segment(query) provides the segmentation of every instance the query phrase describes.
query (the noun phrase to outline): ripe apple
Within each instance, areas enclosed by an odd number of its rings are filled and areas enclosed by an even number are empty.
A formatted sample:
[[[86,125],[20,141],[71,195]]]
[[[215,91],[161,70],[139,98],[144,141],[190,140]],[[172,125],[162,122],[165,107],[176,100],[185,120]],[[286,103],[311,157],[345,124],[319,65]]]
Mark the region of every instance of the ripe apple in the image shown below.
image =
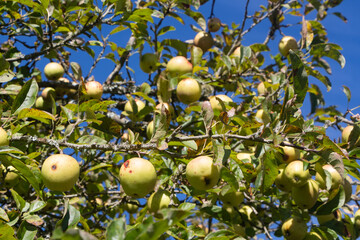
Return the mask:
[[[316,172],[316,176],[315,178],[318,183],[319,183],[319,187],[322,189],[326,189],[326,176],[325,171],[329,172],[331,176],[331,188],[329,189],[337,189],[343,182],[343,180],[340,174],[332,165],[328,164],[326,164],[320,169]]]
[[[103,93],[103,89],[102,84],[96,81],[90,81],[85,84],[86,94],[87,97],[97,99],[101,99]]]
[[[304,171],[304,165],[303,161],[297,160],[296,160],[291,162],[285,167],[284,172],[285,178],[291,183],[293,187],[299,187],[305,185],[310,178],[311,176],[308,169]]]
[[[355,212],[354,217],[354,223],[355,227],[359,232],[360,228],[360,209],[359,209]]]
[[[237,159],[247,163],[251,163],[252,161],[251,155],[252,156],[254,156],[254,153],[252,152],[248,152],[244,151],[237,154]],[[245,160],[247,161],[244,161]]]
[[[157,174],[156,176],[156,171],[154,167],[150,161],[142,158],[132,158],[123,163],[119,173],[120,179],[120,183],[125,193],[129,196],[136,198],[140,198],[144,197],[154,189],[156,182]]]
[[[349,202],[351,200],[352,192],[352,186],[348,178],[349,178],[348,176],[344,179],[343,186],[345,193],[345,203]]]
[[[5,146],[9,145],[9,141],[7,132],[1,127],[0,128],[0,146]]]
[[[138,200],[132,200],[128,202],[123,205],[124,210],[131,214],[136,213],[138,211],[139,205],[140,204]]]
[[[149,211],[153,213],[155,213],[159,210],[164,208],[168,208],[171,200],[170,197],[170,192],[166,190],[157,190],[159,191],[152,193],[147,202],[147,206]]]
[[[297,44],[296,39],[291,36],[284,36],[281,40],[279,44],[279,50],[282,55],[286,57],[289,53],[290,48],[291,49],[293,50],[298,49],[298,45]]]
[[[155,71],[156,69],[157,61],[158,63],[157,55],[152,53],[147,53],[143,55],[141,55],[140,60],[140,68],[146,73],[151,73]]]
[[[298,149],[291,147],[287,146],[283,146],[285,147],[282,147],[284,153],[283,158],[283,160],[287,163],[291,162],[295,160],[298,160],[300,157],[300,151]]]
[[[204,53],[212,47],[214,43],[214,41],[211,35],[208,33],[204,31],[198,32],[194,39],[194,45],[200,48],[201,48]]]
[[[189,182],[195,189],[202,190],[206,190],[210,189],[217,184],[218,180],[219,180],[220,174],[219,167],[215,165],[214,166],[213,159],[207,156],[201,156],[192,160],[187,164],[186,171],[186,177]]]
[[[307,226],[305,222],[299,217],[297,217],[296,216],[288,219],[284,222],[281,229],[284,237],[288,240],[302,240],[306,237],[307,233]]]
[[[55,98],[56,93],[54,88],[50,87],[46,87],[42,92],[41,96],[42,96],[43,99],[47,101],[50,100],[51,100],[51,96],[52,96],[54,100]]]
[[[278,188],[282,191],[287,192],[291,192],[292,188],[292,184],[289,182],[284,173],[284,169],[279,169],[279,173],[275,180],[275,183]]]
[[[319,193],[319,187],[316,181],[312,179],[309,179],[303,186],[297,187],[293,187],[292,190],[292,196],[297,206],[302,209],[308,209],[312,208],[315,204],[317,200]]]
[[[207,23],[208,28],[210,32],[216,32],[220,29],[221,25],[221,22],[219,18],[213,17],[214,18],[210,18]]]
[[[57,96],[61,97],[65,95],[65,94],[69,96],[75,95],[77,92],[77,90],[75,89],[64,87],[57,87],[55,90]],[[66,78],[62,77],[58,79],[59,82],[70,83],[70,81]]]
[[[54,154],[46,159],[43,164],[41,171],[42,178],[44,183],[47,188],[53,191],[67,191],[71,190],[74,186],[79,177],[80,171],[79,162],[78,164],[77,160],[70,156],[65,154]]]
[[[225,105],[229,103],[234,101],[229,97],[226,95],[217,95],[215,96],[210,96],[209,98],[211,106],[213,110],[213,111],[217,111],[222,112],[223,110],[219,100],[216,98],[218,98],[223,101],[223,102]]]
[[[270,123],[271,120],[269,115],[265,112],[263,111],[265,110],[261,109],[257,111],[255,116],[259,122],[263,123],[265,125],[269,123]]]
[[[169,61],[166,66],[166,71],[172,76],[179,76],[188,73],[192,73],[193,66],[192,65],[185,57],[181,56],[176,56],[169,60]]]
[[[62,77],[64,73],[65,72],[63,67],[58,63],[54,62],[51,62],[47,64],[44,69],[44,73],[47,79],[52,80],[56,80]]]
[[[220,191],[219,198],[224,204],[228,204],[234,207],[237,207],[243,202],[244,198],[244,194],[241,192],[235,191],[237,192],[231,191],[229,191],[224,194],[223,195]]]
[[[191,78],[187,78],[180,81],[177,86],[176,93],[178,98],[181,102],[185,104],[189,104],[195,102],[199,100],[201,96],[201,87],[197,80]]]
[[[152,136],[154,131],[154,121],[152,121],[148,123],[146,130],[146,134],[149,140],[150,139],[151,139]]]
[[[126,101],[128,102],[126,103],[124,109],[127,115],[131,120],[135,121],[137,120],[136,116],[139,112],[145,108],[145,103],[139,99],[134,99],[135,103],[136,103],[137,109],[133,109],[133,106],[132,106],[130,101]]]

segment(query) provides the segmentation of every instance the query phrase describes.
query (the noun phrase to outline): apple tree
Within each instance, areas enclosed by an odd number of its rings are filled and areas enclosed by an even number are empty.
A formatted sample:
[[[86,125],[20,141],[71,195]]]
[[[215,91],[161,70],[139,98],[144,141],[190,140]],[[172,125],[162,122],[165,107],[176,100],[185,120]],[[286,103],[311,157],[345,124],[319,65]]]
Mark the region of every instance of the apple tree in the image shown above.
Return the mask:
[[[272,239],[356,239],[360,232],[359,198],[352,187],[360,178],[359,166],[356,160],[360,155],[359,118],[350,108],[345,112],[326,104],[324,90],[331,90],[333,64],[345,65],[341,47],[328,38],[324,19],[347,20],[337,9],[343,0],[243,0],[232,22],[221,21],[221,16],[227,13],[216,11],[223,2],[212,0],[5,0],[0,2],[0,96],[1,127],[0,132],[0,239],[233,239],[251,239],[257,237]],[[350,88],[343,87],[349,103],[351,99]],[[250,33],[255,33],[259,38],[252,38]],[[338,133],[331,136],[327,130]]]

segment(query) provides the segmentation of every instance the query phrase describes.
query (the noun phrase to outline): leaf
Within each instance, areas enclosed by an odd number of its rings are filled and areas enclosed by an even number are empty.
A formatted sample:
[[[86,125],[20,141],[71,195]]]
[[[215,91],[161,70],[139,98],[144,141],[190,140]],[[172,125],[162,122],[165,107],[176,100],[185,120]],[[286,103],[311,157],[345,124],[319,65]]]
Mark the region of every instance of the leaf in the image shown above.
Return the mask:
[[[19,113],[22,109],[27,108],[29,108],[34,105],[38,91],[39,88],[35,79],[34,79],[27,81],[23,87],[21,89],[19,93],[16,97],[12,106],[12,113],[15,114]]]
[[[349,88],[347,86],[343,85],[342,84],[343,88],[343,91],[345,94],[347,98],[348,102],[350,102],[351,98],[351,92]]]
[[[212,121],[214,117],[214,113],[210,103],[209,101],[204,101],[201,106],[203,119],[207,135],[209,133],[211,129]]]
[[[39,110],[40,109],[28,108],[24,108],[19,112],[18,117],[19,121],[21,119],[28,118],[32,118],[42,122],[46,124],[51,124],[51,121],[48,120],[50,120],[55,121],[55,117],[51,114],[45,111]]]
[[[345,203],[345,192],[343,186],[341,185],[338,191],[338,192],[334,198],[317,208],[316,213],[318,215],[325,215],[329,214],[333,212],[337,209],[342,207]]]
[[[221,178],[231,186],[235,189],[239,189],[239,185],[237,180],[233,173],[228,170],[227,168],[223,167],[221,170]]]
[[[79,143],[82,144],[106,144],[107,142],[106,140],[100,137],[93,135],[87,135],[80,137],[78,140]]]
[[[42,225],[44,222],[38,215],[34,215],[30,214],[25,216],[24,215],[24,220],[30,224],[37,227]]]
[[[290,60],[293,67],[293,75],[294,73],[293,80],[294,89],[296,96],[296,102],[302,104],[305,98],[308,88],[308,79],[306,71],[304,66],[301,60],[297,54],[294,51],[290,50]]]
[[[62,230],[65,231],[69,228],[73,228],[74,227],[79,223],[80,219],[80,213],[76,208],[71,205],[67,203],[66,205],[69,207],[65,208],[65,213],[63,217],[60,221],[57,222],[56,227],[61,226]]]
[[[218,230],[210,233],[206,236],[204,240],[220,240],[224,239],[225,240],[230,238],[225,236],[230,236],[234,234],[230,231],[223,229],[220,230]],[[221,238],[221,237],[225,237],[226,238]]]
[[[12,235],[14,235],[14,231],[12,227],[11,227],[7,224],[3,222],[0,222],[0,239],[9,240],[15,240],[14,236]]]
[[[125,239],[126,235],[126,223],[125,216],[121,217],[123,218],[116,219],[111,222],[108,227],[106,231],[106,239],[109,240],[121,240]]]
[[[11,189],[10,190],[10,191],[15,201],[17,207],[21,212],[25,212],[29,206],[29,205],[15,190]]]
[[[46,202],[40,200],[36,200],[30,203],[30,205],[29,212],[32,213],[36,212],[42,209],[46,206]]]
[[[338,45],[329,43],[319,43],[321,44],[316,44],[312,46],[312,48],[310,52],[310,54],[316,56],[316,57],[320,57],[325,56],[333,59],[339,63],[342,69],[343,68],[344,68],[346,62],[344,57],[340,52],[339,50],[341,49]]]
[[[161,42],[161,46],[169,46],[175,48],[179,53],[178,55],[186,56],[187,52],[187,50],[188,44],[180,40],[176,39],[166,39]]]
[[[3,221],[9,222],[9,218],[7,214],[3,208],[0,208],[0,219],[5,220]]]

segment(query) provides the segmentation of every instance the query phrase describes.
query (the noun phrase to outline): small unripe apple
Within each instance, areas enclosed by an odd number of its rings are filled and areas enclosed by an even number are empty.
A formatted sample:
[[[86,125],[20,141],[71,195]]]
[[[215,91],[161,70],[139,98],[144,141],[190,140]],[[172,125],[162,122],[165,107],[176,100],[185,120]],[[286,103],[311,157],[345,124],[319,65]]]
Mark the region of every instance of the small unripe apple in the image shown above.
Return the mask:
[[[5,184],[9,187],[13,187],[19,183],[19,176],[16,169],[12,166],[8,166],[6,170],[6,175],[4,180]]]
[[[45,185],[48,189],[55,191],[67,191],[71,190],[74,186],[79,177],[80,171],[79,162],[78,164],[77,160],[70,156],[65,154],[54,154],[46,159],[43,164],[41,171],[42,178]]]
[[[137,107],[137,110],[133,109],[133,106],[132,106],[130,101],[126,101],[128,102],[125,104],[124,110],[129,118],[134,121],[137,120],[136,115],[138,115],[139,112],[145,108],[145,103],[139,99],[134,99],[135,103]]]
[[[202,31],[198,33],[197,34],[194,39],[194,45],[200,48],[201,48],[204,53],[212,47],[214,43],[214,41],[212,37],[209,33]]]
[[[156,54],[150,53],[146,53],[140,57],[140,68],[146,73],[151,73],[155,71],[156,70],[156,66],[158,61]]]
[[[323,166],[322,165],[322,169],[318,169],[320,170],[316,172],[316,180],[319,184],[319,187],[322,189],[326,189],[326,177],[325,170],[329,172],[331,176],[331,188],[329,189],[337,189],[343,182],[343,180],[340,174],[332,165],[328,164],[327,164]]]
[[[229,102],[233,102],[233,100],[229,97],[226,95],[217,95],[215,96],[210,96],[209,98],[211,106],[214,111],[218,111],[222,112],[223,110],[219,100],[216,98],[218,98],[223,101],[224,105],[228,104]]]
[[[56,93],[54,88],[50,87],[46,87],[42,92],[41,96],[42,96],[44,100],[48,101],[51,100],[51,96],[52,96],[54,100],[55,98]]]
[[[207,23],[208,28],[210,32],[216,32],[220,29],[221,25],[221,22],[219,18],[214,17],[210,19],[209,19]]]
[[[258,122],[260,122],[266,125],[266,124],[270,123],[271,120],[269,115],[265,112],[264,111],[263,109],[259,109],[256,113],[255,117],[260,121]]]
[[[188,73],[192,73],[193,66],[192,65],[185,57],[181,56],[176,56],[169,60],[168,64],[167,62],[166,71],[172,76],[179,76]]]
[[[342,141],[343,143],[347,143],[349,141],[349,137],[351,133],[352,129],[353,131],[353,126],[351,125],[349,125],[343,129],[342,134]]]
[[[294,50],[298,49],[298,46],[296,40],[291,36],[284,36],[281,40],[279,44],[279,50],[282,55],[286,57],[289,53],[290,48],[291,49]]]
[[[154,132],[154,121],[152,121],[148,123],[146,130],[146,134],[148,138],[148,139],[152,139],[151,138]]]
[[[297,160],[296,160],[289,163],[284,170],[284,173],[287,180],[291,183],[293,187],[298,187],[302,186],[307,183],[311,176],[308,169],[304,171],[304,165],[303,161]]]
[[[119,173],[120,179],[120,183],[126,195],[136,198],[140,198],[144,197],[154,189],[156,182],[157,174],[156,176],[156,171],[154,167],[150,161],[142,158],[132,158],[123,163]]]
[[[303,186],[297,187],[293,187],[292,190],[292,196],[297,206],[302,209],[308,209],[312,208],[315,204],[317,200],[319,193],[319,187],[316,181],[309,179]]]
[[[197,80],[191,78],[187,78],[180,81],[177,86],[176,93],[178,98],[181,102],[185,104],[189,104],[195,102],[199,100],[201,96],[201,87]]]
[[[47,79],[52,80],[56,80],[62,77],[65,72],[63,67],[58,63],[54,62],[51,62],[47,64],[44,69],[44,73]]]
[[[136,213],[138,211],[139,205],[140,204],[138,200],[132,200],[128,202],[123,205],[124,210],[130,213],[131,214]]]
[[[253,221],[257,218],[256,217],[254,210],[250,206],[246,205],[239,209],[239,211],[240,213],[246,216],[249,221]]]
[[[96,81],[90,81],[85,84],[86,94],[89,98],[100,99],[101,99],[103,93],[103,89],[102,84]]]
[[[5,146],[9,145],[9,141],[7,132],[1,127],[0,128],[0,146]]]
[[[284,174],[284,169],[279,169],[279,173],[275,180],[275,183],[278,188],[282,191],[287,192],[291,192],[292,188],[292,185],[288,180]]]
[[[237,192],[232,191],[228,191],[228,192],[224,194],[220,193],[219,195],[219,199],[225,204],[228,204],[234,207],[237,207],[243,202],[244,198],[244,194],[241,192],[235,191]]]
[[[282,147],[284,153],[283,158],[284,162],[288,163],[298,159],[300,158],[300,151],[298,149],[291,147],[287,146],[283,146],[285,147]]]
[[[147,202],[147,206],[149,211],[153,213],[155,213],[161,209],[166,208],[168,208],[171,200],[170,197],[170,192],[165,190],[157,190],[159,191],[152,193]]]
[[[207,156],[201,156],[192,160],[187,164],[186,171],[186,177],[189,182],[195,189],[202,190],[206,190],[210,189],[217,184],[218,180],[219,180],[220,174],[219,167],[215,165],[214,166],[213,159]]]
[[[304,222],[301,218],[297,217],[291,217],[284,222],[281,229],[282,229],[283,236],[288,240],[302,240],[306,237],[307,233],[307,227],[306,222]]]

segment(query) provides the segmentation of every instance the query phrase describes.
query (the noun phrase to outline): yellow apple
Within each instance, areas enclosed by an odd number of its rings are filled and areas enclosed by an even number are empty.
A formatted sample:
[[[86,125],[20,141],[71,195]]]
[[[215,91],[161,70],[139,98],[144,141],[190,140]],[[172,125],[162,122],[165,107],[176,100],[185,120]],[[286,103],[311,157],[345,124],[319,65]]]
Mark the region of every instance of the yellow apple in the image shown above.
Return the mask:
[[[148,199],[147,204],[148,210],[153,213],[155,213],[161,209],[166,208],[168,208],[171,200],[170,197],[170,192],[166,190],[158,190],[158,191],[153,193]]]
[[[284,172],[285,178],[291,183],[293,187],[299,187],[305,185],[310,178],[311,176],[308,169],[306,170],[304,170],[304,165],[303,161],[297,160],[291,162],[285,167]]]
[[[269,115],[266,112],[265,113],[263,109],[259,109],[256,113],[255,118],[256,116],[257,120],[265,125],[269,123],[270,123],[271,120]]]
[[[307,233],[307,227],[306,222],[305,222],[299,217],[291,217],[284,222],[281,229],[284,237],[288,240],[302,240],[306,237]]]
[[[297,206],[302,209],[308,209],[312,208],[315,204],[317,200],[319,193],[319,187],[316,181],[309,179],[304,185],[297,187],[293,187],[292,190],[292,196]]]
[[[192,65],[185,57],[181,56],[176,56],[169,60],[169,61],[166,66],[166,71],[172,76],[179,76],[188,73],[192,73],[193,66]]]
[[[279,50],[282,55],[286,57],[289,53],[290,49],[293,50],[299,49],[297,44],[296,39],[291,36],[284,36],[281,40],[279,44]]]
[[[5,146],[9,145],[9,141],[7,132],[1,127],[0,128],[0,146]]]
[[[211,35],[211,34],[208,33],[204,31],[198,32],[194,39],[194,45],[200,48],[201,48],[204,53],[212,47],[214,43],[214,41]]]
[[[216,185],[219,179],[220,175],[220,171],[218,166],[214,165],[213,160],[213,159],[207,156],[201,156],[192,160],[187,164],[186,171],[186,177],[189,182],[195,189],[202,190],[206,190],[210,189]]]
[[[96,81],[90,81],[85,84],[86,94],[89,98],[100,99],[101,99],[103,93],[103,89],[102,84]]]
[[[217,99],[220,99],[224,104],[225,106],[229,103],[234,101],[229,97],[226,95],[217,95],[215,96],[210,96],[209,98],[211,106],[214,111],[217,111],[222,112],[223,110],[220,101]]]
[[[284,173],[284,169],[279,169],[279,173],[275,180],[275,185],[282,191],[287,192],[291,192],[292,188],[292,185],[285,176]]]
[[[292,162],[292,161],[300,159],[300,151],[297,149],[292,147],[286,146],[282,147],[280,148],[282,148],[284,153],[283,158],[283,160],[287,163]]]
[[[223,195],[220,191],[219,198],[224,204],[229,204],[234,207],[238,207],[243,201],[244,199],[244,195],[242,192],[236,191],[237,192],[231,191],[229,191],[224,194]]]
[[[315,178],[318,183],[319,183],[319,187],[322,189],[326,189],[326,176],[325,171],[329,172],[331,176],[331,188],[329,189],[337,189],[343,182],[343,180],[340,174],[332,165],[328,164],[326,164],[320,169],[316,172],[316,176]]]
[[[44,73],[47,78],[47,79],[52,80],[56,80],[62,77],[64,73],[65,72],[63,67],[58,63],[54,62],[51,62],[47,64],[44,69]]]
[[[139,99],[134,99],[137,109],[133,109],[133,106],[132,106],[130,101],[126,101],[128,102],[126,103],[124,109],[127,114],[127,115],[131,120],[135,121],[137,120],[136,116],[139,112],[145,108],[145,103]]]
[[[177,86],[176,93],[178,98],[181,102],[185,104],[189,104],[195,102],[199,100],[201,96],[201,87],[199,83],[195,79],[191,78],[187,78],[180,81]]]

